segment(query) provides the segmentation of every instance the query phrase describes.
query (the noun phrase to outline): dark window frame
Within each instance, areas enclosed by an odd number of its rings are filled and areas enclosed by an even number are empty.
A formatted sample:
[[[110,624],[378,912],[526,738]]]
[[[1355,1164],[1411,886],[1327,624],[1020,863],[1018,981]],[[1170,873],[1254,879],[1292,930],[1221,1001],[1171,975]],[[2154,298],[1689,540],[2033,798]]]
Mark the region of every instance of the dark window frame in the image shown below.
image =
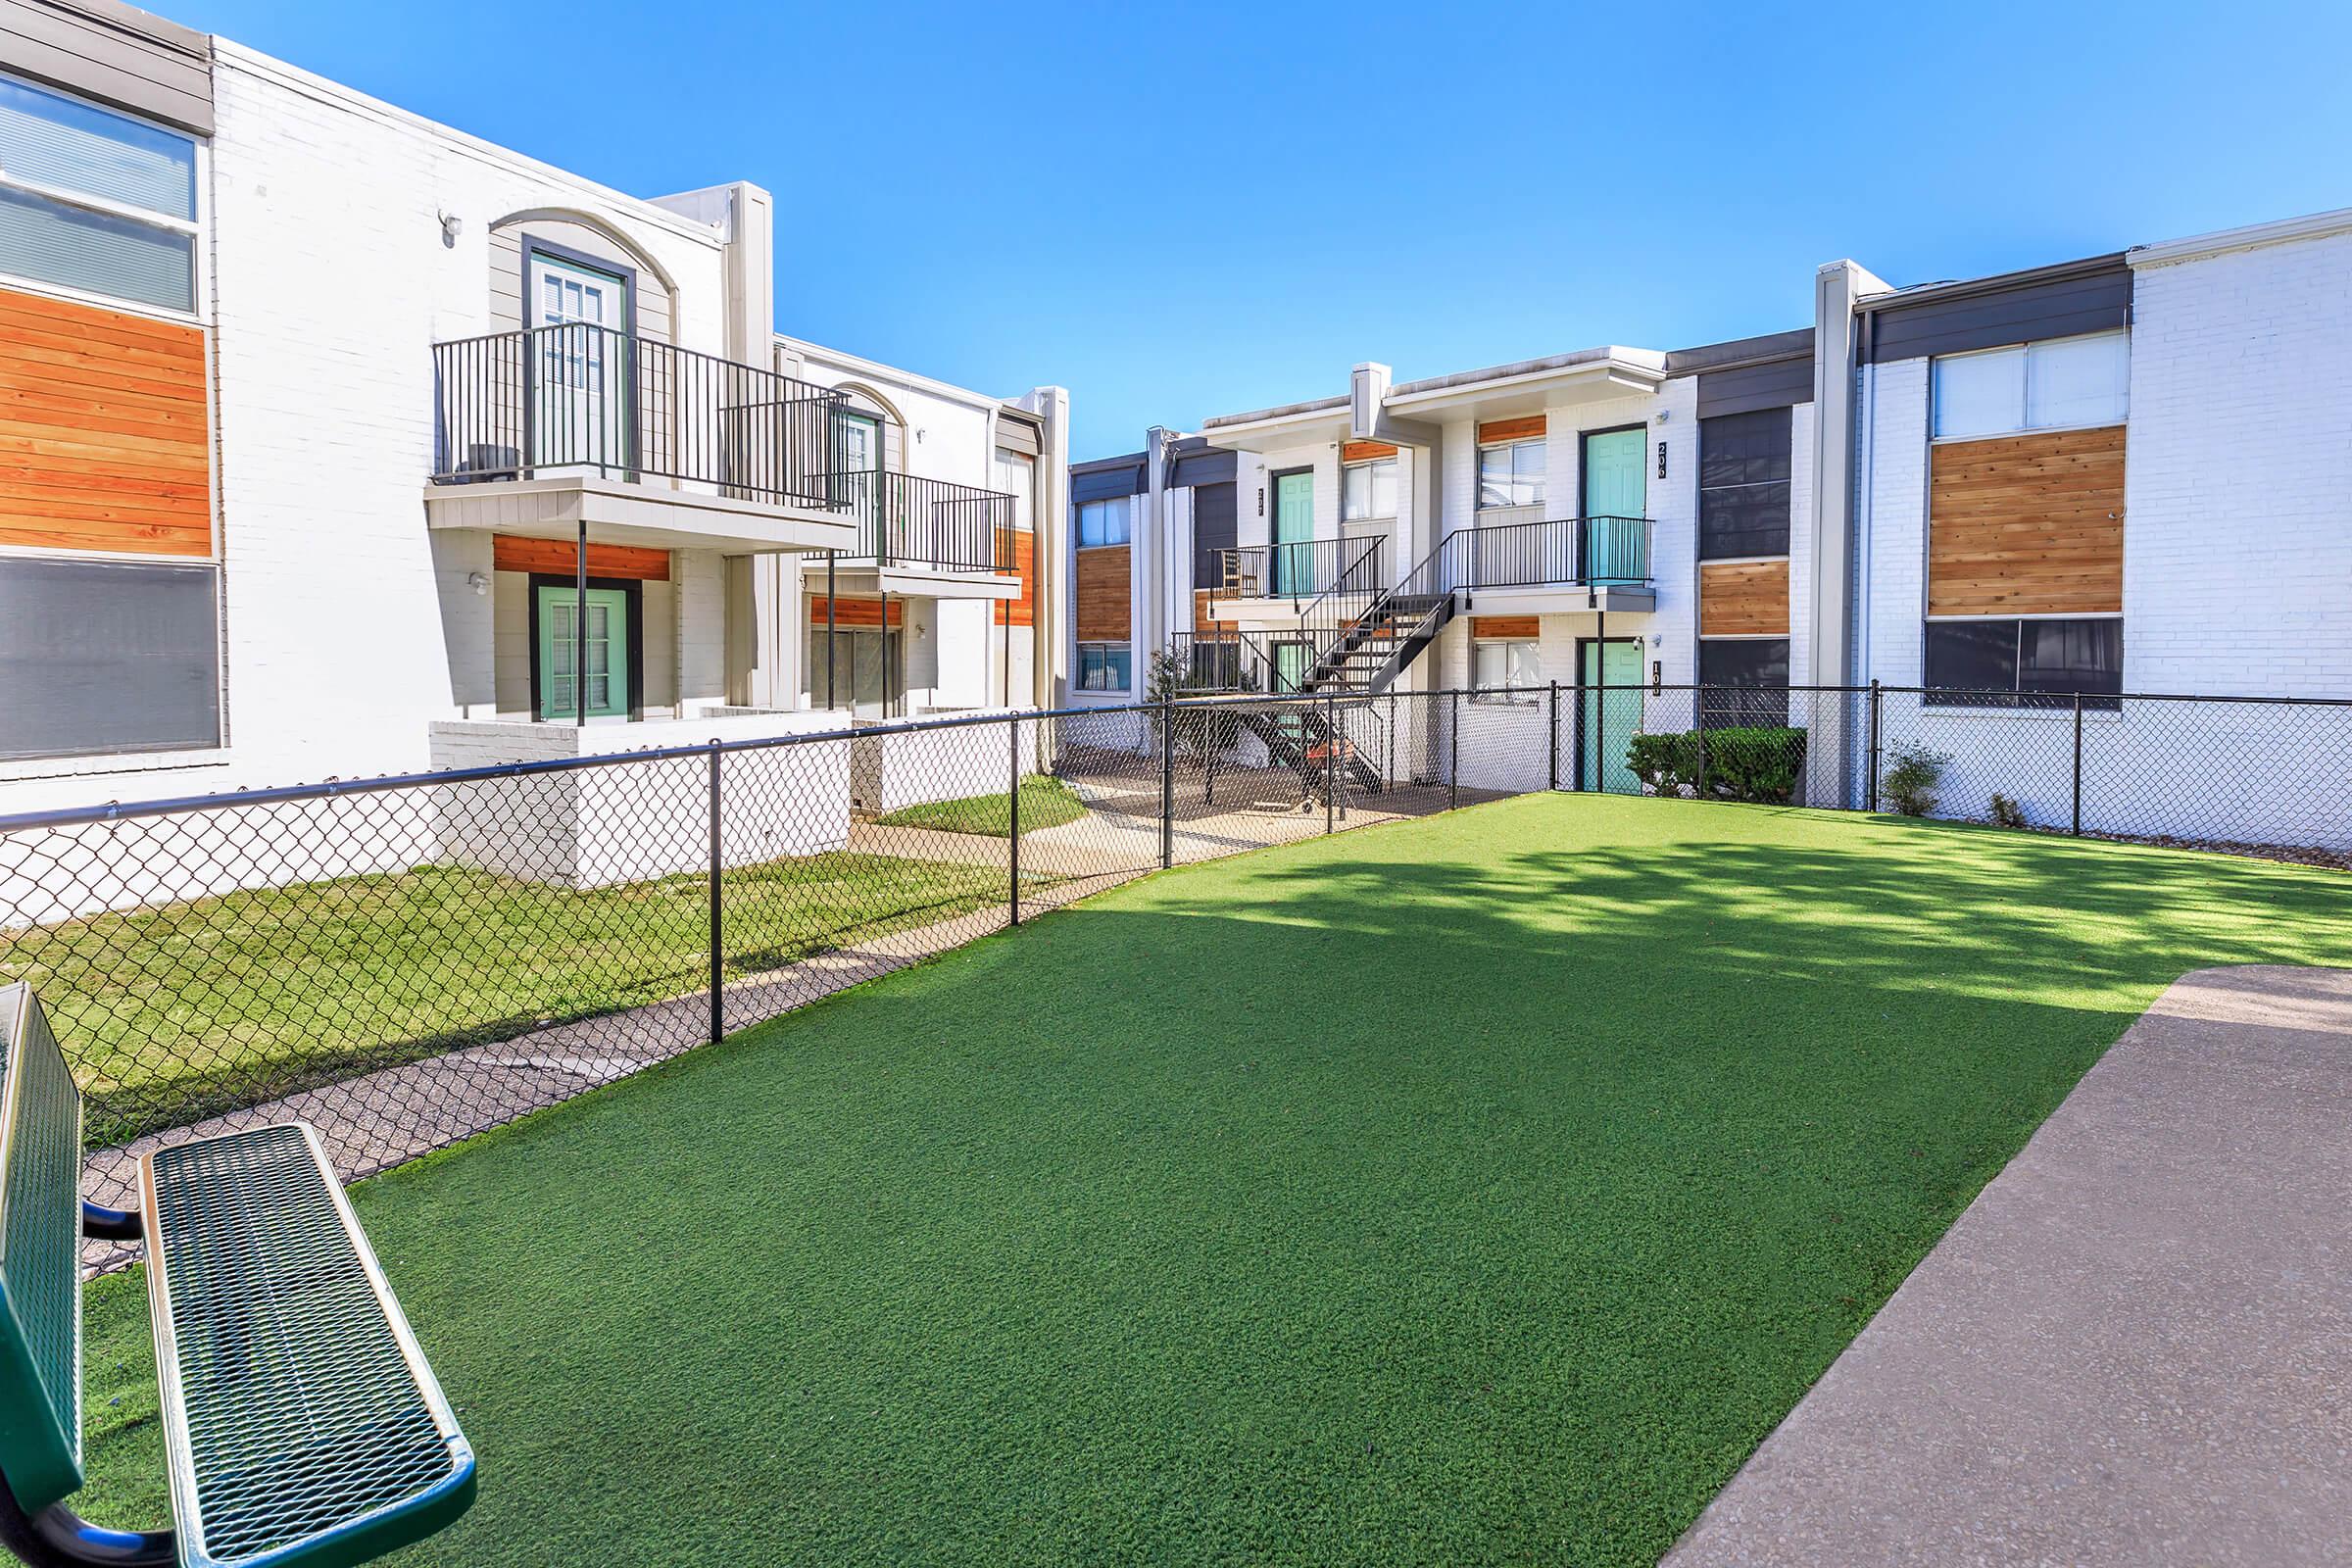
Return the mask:
[[[1793,463],[1793,410],[1784,406],[1707,416],[1700,419],[1697,494],[1698,560],[1783,559],[1790,555]],[[1720,498],[1726,507],[1738,501],[1760,501],[1767,514],[1778,508],[1778,526],[1749,523],[1736,529],[1717,529],[1731,541],[1709,536],[1709,498]],[[1720,451],[1736,434],[1751,441],[1759,427],[1765,431],[1760,450],[1731,455]],[[1736,464],[1737,479],[1710,478],[1710,472]]]
[[[2085,711],[2121,711],[2123,684],[2123,617],[2112,615],[2071,616],[2036,615],[1926,621],[1922,638],[1922,703],[1927,707],[1995,710],[2072,709],[2079,692]],[[1937,631],[1959,632],[1962,628],[1980,632],[2005,627],[2011,632],[2004,677],[1951,679],[1951,652],[1942,654],[1944,679],[1938,679]],[[2051,672],[2043,675],[2029,666],[2026,628],[2030,626],[2073,633],[2100,627],[2100,641],[2112,640],[2112,670],[2102,670],[2087,664],[2042,666]],[[1998,655],[1997,639],[1981,637],[1984,652]],[[2094,683],[2085,683],[2082,677],[2087,673]]]
[[[1697,672],[1699,728],[1709,729],[1732,727],[1784,727],[1788,723],[1791,639],[1785,637],[1700,638]],[[1763,653],[1768,659],[1777,651],[1778,679],[1751,678],[1757,671],[1737,671],[1729,678],[1709,678],[1709,655],[1728,659],[1735,650],[1742,654]]]

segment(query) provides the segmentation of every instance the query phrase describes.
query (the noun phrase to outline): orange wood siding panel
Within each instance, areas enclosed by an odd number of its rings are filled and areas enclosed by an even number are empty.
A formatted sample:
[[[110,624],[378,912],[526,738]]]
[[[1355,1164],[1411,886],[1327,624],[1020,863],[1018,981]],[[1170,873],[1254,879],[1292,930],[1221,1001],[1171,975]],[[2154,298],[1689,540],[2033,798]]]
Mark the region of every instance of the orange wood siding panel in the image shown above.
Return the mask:
[[[1215,597],[1215,590],[1196,589],[1194,593],[1194,628],[1197,633],[1207,633],[1233,629],[1239,623],[1231,621],[1222,621],[1211,618],[1210,612]]]
[[[1539,415],[1483,422],[1478,427],[1477,439],[1481,443],[1508,442],[1543,436],[1546,431],[1546,416]]]
[[[1789,567],[1787,560],[1700,564],[1700,636],[1788,636],[1789,628]]]
[[[997,532],[997,561],[1010,564],[1010,571],[1019,578],[1019,596],[1011,601],[996,601],[993,624],[1028,627],[1035,624],[1035,584],[1036,537],[1033,532],[1001,527]]]
[[[845,596],[836,601],[833,623],[836,629],[861,628],[876,629],[883,625],[883,604],[878,597],[854,598]],[[810,599],[809,626],[820,633],[826,626],[828,601],[822,594]],[[888,625],[899,628],[904,622],[904,599],[894,599],[889,603]]]
[[[2115,612],[2122,606],[2126,427],[2096,429],[2041,432],[1937,445],[1931,451],[1929,615],[1961,615]]]
[[[1472,617],[1472,635],[1475,640],[1536,640],[1540,635],[1540,617],[1536,615],[1482,615]]]
[[[1350,441],[1343,444],[1342,459],[1344,463],[1352,463],[1379,460],[1396,456],[1398,450],[1396,445],[1374,441]]]
[[[1131,637],[1130,575],[1130,546],[1114,544],[1076,551],[1075,601],[1076,637],[1082,641],[1127,641]]]
[[[564,541],[495,535],[493,564],[496,570],[571,575],[575,570],[575,545]],[[670,580],[670,554],[662,550],[592,544],[586,550],[590,576],[625,580],[665,581]]]
[[[204,338],[199,328],[0,289],[0,545],[202,558],[212,554],[209,420]]]

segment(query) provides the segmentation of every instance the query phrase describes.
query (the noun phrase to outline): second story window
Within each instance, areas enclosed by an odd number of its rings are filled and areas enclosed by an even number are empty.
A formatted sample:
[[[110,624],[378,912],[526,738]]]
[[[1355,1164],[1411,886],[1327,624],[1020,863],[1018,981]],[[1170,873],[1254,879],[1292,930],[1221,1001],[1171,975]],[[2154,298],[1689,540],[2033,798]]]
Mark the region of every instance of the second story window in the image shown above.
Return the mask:
[[[1985,437],[2039,429],[2104,426],[2122,423],[2128,413],[2129,348],[2127,333],[2115,331],[1936,358],[1933,363],[1934,435],[1938,438]]]
[[[191,138],[0,75],[0,271],[37,282],[176,312],[194,312],[197,224],[196,142]]]
[[[1352,522],[1393,519],[1396,514],[1396,459],[1390,458],[1348,465],[1343,468],[1342,517],[1344,522]]]
[[[1785,407],[1703,418],[1700,422],[1699,500],[1699,555],[1702,560],[1784,557],[1788,554],[1790,507],[1791,412]]]
[[[1478,507],[1482,509],[1543,506],[1544,499],[1545,475],[1545,443],[1542,438],[1481,447],[1479,451],[1479,476]]]
[[[1079,508],[1077,545],[1082,548],[1126,544],[1130,541],[1131,518],[1131,497],[1118,497],[1106,500],[1084,503]]]

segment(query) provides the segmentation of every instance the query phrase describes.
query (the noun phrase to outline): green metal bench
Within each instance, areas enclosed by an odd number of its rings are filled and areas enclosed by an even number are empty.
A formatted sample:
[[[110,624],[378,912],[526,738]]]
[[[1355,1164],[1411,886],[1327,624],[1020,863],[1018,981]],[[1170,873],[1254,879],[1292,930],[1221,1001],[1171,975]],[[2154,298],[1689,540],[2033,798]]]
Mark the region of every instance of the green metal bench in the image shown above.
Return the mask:
[[[0,987],[0,1543],[34,1565],[176,1563],[185,1568],[277,1568],[360,1563],[438,1531],[466,1510],[475,1490],[475,1459],[408,1327],[313,1130],[301,1123],[260,1127],[157,1150],[140,1160],[141,1209],[106,1210],[80,1198],[81,1109],[77,1088],[28,986]],[[83,1485],[80,1392],[80,1244],[84,1235],[144,1238],[174,1529],[144,1532],[108,1531],[81,1521],[64,1501]]]

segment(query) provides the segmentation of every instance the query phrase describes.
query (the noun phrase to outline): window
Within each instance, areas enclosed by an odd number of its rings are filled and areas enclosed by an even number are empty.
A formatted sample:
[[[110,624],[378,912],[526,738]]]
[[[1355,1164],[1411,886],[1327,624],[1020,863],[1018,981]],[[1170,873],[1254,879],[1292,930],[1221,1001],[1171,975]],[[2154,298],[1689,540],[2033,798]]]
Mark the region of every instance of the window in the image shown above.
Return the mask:
[[[1791,411],[1785,407],[1705,418],[1700,421],[1699,555],[1702,560],[1788,556],[1790,509]]]
[[[0,559],[0,690],[9,693],[8,722],[0,728],[0,757],[58,757],[208,748],[220,745],[216,569],[210,566],[154,565],[49,559]]]
[[[1084,691],[1127,691],[1131,683],[1131,647],[1125,643],[1080,643],[1078,647],[1078,689]]]
[[[195,310],[196,198],[195,140],[0,75],[0,270],[41,282],[182,312]]]
[[[1545,442],[1541,439],[1479,448],[1479,509],[1543,505],[1544,499],[1545,466]]]
[[[1472,643],[1473,702],[1528,701],[1533,689],[1543,684],[1538,642],[1532,639],[1487,640]]]
[[[1078,547],[1087,548],[1129,543],[1130,536],[1132,497],[1119,497],[1106,500],[1084,503],[1079,507]]]
[[[1936,706],[2013,707],[2071,707],[2074,693],[2085,694],[2085,707],[2117,711],[2122,688],[2122,620],[2114,618],[2043,619],[1928,622],[1925,641],[1927,703]]]
[[[1345,466],[1343,469],[1342,516],[1344,522],[1390,519],[1396,515],[1396,460],[1389,458]]]
[[[1703,728],[1787,725],[1788,717],[1789,642],[1785,638],[1702,639],[1699,644],[1700,723]]]
[[[2128,412],[2129,335],[2120,331],[2034,343],[2011,348],[1937,358],[1933,363],[1934,433],[1937,438],[1978,437],[2034,429],[2122,423]]]

